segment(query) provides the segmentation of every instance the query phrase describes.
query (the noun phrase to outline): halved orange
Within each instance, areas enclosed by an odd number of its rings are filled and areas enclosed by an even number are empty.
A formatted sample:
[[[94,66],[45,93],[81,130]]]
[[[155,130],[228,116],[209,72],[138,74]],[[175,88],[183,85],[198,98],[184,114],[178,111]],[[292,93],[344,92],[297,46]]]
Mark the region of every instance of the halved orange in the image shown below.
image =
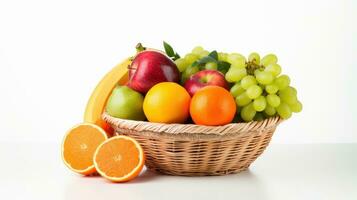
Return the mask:
[[[144,166],[145,158],[142,148],[138,142],[132,138],[125,136],[115,136],[105,141],[99,146],[95,152],[94,157],[94,164],[97,171],[100,175],[109,180],[115,182],[124,182],[129,181],[133,179],[138,176]]]
[[[108,138],[108,137],[105,131],[97,125],[89,123],[81,123],[71,128],[66,134],[63,141],[62,146],[62,158],[66,166],[73,171],[85,175],[90,175],[96,172],[93,161],[93,156],[98,146]]]

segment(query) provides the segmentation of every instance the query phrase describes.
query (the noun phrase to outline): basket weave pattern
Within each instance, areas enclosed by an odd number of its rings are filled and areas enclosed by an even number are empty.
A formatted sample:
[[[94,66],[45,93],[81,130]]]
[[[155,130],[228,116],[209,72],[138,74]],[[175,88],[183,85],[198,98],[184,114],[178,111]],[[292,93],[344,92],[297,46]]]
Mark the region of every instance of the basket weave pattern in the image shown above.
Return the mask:
[[[172,175],[194,176],[213,175],[220,175],[236,173],[247,169],[250,165],[266,149],[277,126],[282,120],[278,117],[270,118],[260,122],[238,123],[233,123],[222,126],[202,126],[191,124],[163,124],[140,121],[126,120],[114,118],[105,113],[102,118],[113,127],[116,133],[132,137],[138,141],[143,147],[146,157],[146,163],[147,168],[161,173]]]

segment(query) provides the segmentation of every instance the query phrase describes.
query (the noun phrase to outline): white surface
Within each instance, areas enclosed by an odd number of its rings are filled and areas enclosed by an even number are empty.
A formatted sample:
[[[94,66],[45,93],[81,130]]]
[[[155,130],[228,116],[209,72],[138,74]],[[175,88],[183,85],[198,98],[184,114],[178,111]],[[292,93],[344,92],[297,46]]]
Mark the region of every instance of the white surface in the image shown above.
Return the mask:
[[[1,198],[14,200],[21,199],[51,200],[58,199],[74,200],[83,199],[87,200],[96,199],[117,199],[136,200],[143,199],[150,200],[169,199],[173,200],[202,199],[209,200],[226,199],[287,200],[303,199],[310,200],[322,199],[327,200],[357,200],[357,161],[356,157],[357,151],[357,144],[313,144],[295,145],[279,144],[271,145],[251,166],[249,170],[236,175],[209,177],[178,177],[161,175],[145,170],[138,178],[131,182],[122,184],[115,184],[98,177],[84,177],[71,173],[64,165],[60,159],[59,143],[0,143],[0,154],[1,162],[0,169],[2,173],[0,180],[0,190]]]
[[[183,55],[196,45],[202,45],[211,50],[215,49],[228,52],[237,51],[246,55],[252,51],[257,51],[264,54],[274,51],[278,56],[284,72],[292,77],[292,85],[298,89],[299,97],[304,105],[304,111],[279,127],[274,143],[348,142],[357,142],[357,130],[356,123],[352,123],[357,113],[357,99],[355,82],[357,61],[356,57],[357,47],[357,1],[349,0],[282,1],[284,0],[262,1],[205,0],[199,1],[186,0],[178,1],[157,0],[145,1],[131,0],[91,1],[67,0],[57,1],[35,0],[1,0],[0,5],[0,124],[0,140],[5,141],[19,140],[34,141],[59,141],[68,128],[81,121],[85,105],[94,87],[104,74],[124,58],[132,54],[136,43],[140,41],[149,46],[161,48],[162,39],[167,41]]]

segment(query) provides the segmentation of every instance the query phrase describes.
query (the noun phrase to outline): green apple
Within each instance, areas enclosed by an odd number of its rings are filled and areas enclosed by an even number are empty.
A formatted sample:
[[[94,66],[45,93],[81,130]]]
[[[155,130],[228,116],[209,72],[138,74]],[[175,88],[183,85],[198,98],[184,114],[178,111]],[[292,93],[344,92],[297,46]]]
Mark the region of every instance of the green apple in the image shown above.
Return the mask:
[[[106,112],[110,115],[114,117],[125,119],[138,120],[145,120],[145,116],[143,110],[143,104],[144,98],[142,94],[126,86],[117,86],[113,91],[111,95],[108,100],[106,107]]]

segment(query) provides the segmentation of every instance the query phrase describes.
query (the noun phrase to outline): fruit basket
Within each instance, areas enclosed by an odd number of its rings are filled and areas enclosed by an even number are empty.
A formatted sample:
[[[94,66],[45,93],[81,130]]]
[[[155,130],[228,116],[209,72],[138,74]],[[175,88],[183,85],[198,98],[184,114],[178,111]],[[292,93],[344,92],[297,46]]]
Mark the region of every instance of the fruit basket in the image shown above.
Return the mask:
[[[276,128],[283,120],[278,117],[272,117],[259,122],[255,121],[244,123],[232,123],[221,126],[206,126],[190,124],[167,124],[121,119],[112,117],[104,112],[103,119],[111,125],[117,135],[127,135],[137,140],[143,147],[146,157],[146,168],[165,174],[173,175],[192,176],[221,175],[237,173],[247,169],[256,158],[261,155],[269,143]]]
[[[280,123],[302,110],[302,104],[297,97],[297,90],[291,86],[289,76],[283,74],[276,55],[268,54],[261,58],[258,53],[253,52],[246,58],[238,53],[210,52],[198,46],[182,58],[168,43],[163,42],[165,52],[144,47],[139,43],[136,48],[137,53],[116,66],[100,81],[89,99],[84,116],[84,123],[74,127],[66,134],[63,144],[63,160],[70,169],[80,174],[89,175],[97,172],[105,178],[114,182],[123,182],[131,180],[139,174],[145,164],[148,169],[169,175],[198,176],[223,175],[237,173],[247,169],[264,151],[269,144],[275,130]]]

